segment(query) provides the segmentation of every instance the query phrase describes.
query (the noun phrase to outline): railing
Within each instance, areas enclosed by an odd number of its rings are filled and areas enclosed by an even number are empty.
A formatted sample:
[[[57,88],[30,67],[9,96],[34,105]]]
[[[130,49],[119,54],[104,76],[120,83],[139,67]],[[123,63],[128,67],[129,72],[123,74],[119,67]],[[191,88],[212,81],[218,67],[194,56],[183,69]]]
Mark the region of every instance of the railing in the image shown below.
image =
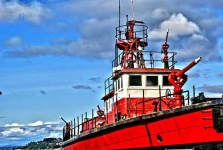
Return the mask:
[[[151,102],[155,100],[158,103],[154,104],[154,108],[153,112],[155,112],[162,111],[163,109],[163,103],[164,105],[165,106],[169,108],[167,109],[172,109],[169,105],[164,99],[167,99],[171,101],[171,96],[174,97],[175,95],[176,94],[172,94],[168,92],[169,90],[168,88],[166,91],[166,95],[164,96],[161,95],[161,91],[162,91],[159,86],[159,95],[161,96],[153,98],[148,100],[144,100],[145,99],[144,94],[145,89],[143,89],[143,100],[141,102],[139,102],[135,103],[135,116],[138,116],[138,111],[141,111],[140,115],[141,114],[145,114],[145,107],[146,103]],[[179,101],[182,101],[182,105],[185,106],[187,101],[187,105],[191,104],[190,103],[190,96],[189,91],[183,91],[182,93],[182,99]],[[138,106],[141,104],[142,105],[142,109],[140,110],[138,110]],[[128,112],[130,112],[131,107],[128,107]],[[185,96],[183,94],[186,93],[186,99]],[[130,100],[130,96],[129,94],[129,98]],[[157,108],[158,108],[160,109],[158,110]],[[158,107],[156,106],[160,106]],[[129,114],[128,115],[129,117]]]
[[[88,116],[87,112],[85,112],[85,117],[83,113],[81,116],[77,116],[77,118],[75,118],[69,122],[70,129],[69,133],[66,133],[66,130],[64,126],[63,130],[63,141],[65,141],[69,139],[77,136],[85,132],[85,131],[94,130],[92,129],[96,128],[97,124],[96,119],[97,121],[98,116],[95,117],[94,114],[95,112],[93,108],[92,110],[90,119]]]
[[[104,84],[105,90],[105,95],[106,95],[114,90],[114,86],[112,78],[112,76],[109,77],[109,78],[105,80]]]
[[[146,68],[163,68],[163,58],[161,56],[162,52],[152,51],[143,51],[143,54],[144,60],[143,60],[145,64]],[[177,53],[175,52],[168,52],[169,56],[168,61],[170,67],[169,68],[173,69],[175,68],[175,64],[177,63],[174,58]],[[117,67],[117,63],[118,65],[122,63],[122,58],[123,52],[117,56],[112,62],[112,68],[115,67]],[[137,57],[134,60],[134,62],[140,61],[142,60],[138,60]],[[131,51],[134,52],[138,52],[136,51]],[[129,53],[127,52],[125,52],[125,53]],[[134,67],[137,68],[137,66]],[[154,59],[155,58],[157,59]]]
[[[128,108],[126,116],[130,118],[130,111],[134,111],[135,113],[135,117],[140,116],[137,114],[145,115],[145,105],[149,102],[156,100],[157,101],[157,105],[160,105],[159,110],[158,109],[154,109],[156,113],[157,112],[162,111],[163,106],[166,105],[167,105],[164,100],[165,99],[171,99],[171,97],[174,97],[174,94],[171,94],[168,89],[166,90],[165,95],[162,96],[162,94],[164,90],[159,87],[159,89],[142,89],[142,101],[134,103],[134,108],[130,107],[130,103],[132,98],[135,98],[130,95],[129,96],[127,104],[128,103],[127,109]],[[97,122],[98,118],[101,118],[97,115],[98,116],[93,115],[95,114],[95,112],[93,108],[91,114],[90,119],[87,113],[86,111],[84,116],[84,114],[75,118],[68,123],[70,129],[67,133],[65,128],[63,128],[63,141],[70,140],[68,139],[77,137],[87,131],[90,131],[96,128],[97,128]],[[186,105],[190,105],[190,95],[189,91],[183,91],[182,94],[182,105],[184,106]],[[147,100],[144,99],[148,98],[144,92],[149,90],[150,91],[155,90],[159,90],[159,95],[160,96]],[[116,112],[118,113],[114,113],[117,117],[118,118],[114,120],[117,122],[118,121],[123,118],[122,117],[118,117],[118,114],[120,114],[120,112]],[[207,100],[216,100],[216,98],[207,98]],[[108,121],[108,116],[106,116],[105,122],[108,124],[107,119]],[[142,109],[140,110],[138,106],[141,105],[142,105]],[[202,93],[196,98],[202,99],[200,97]],[[140,90],[138,89],[130,89],[133,90]],[[223,94],[221,98],[218,99],[223,99]],[[118,105],[115,106],[119,107]]]
[[[147,42],[147,38],[148,36],[147,32],[148,28],[146,25],[139,24],[135,24],[134,29],[134,37],[137,38],[141,39],[141,41]],[[127,31],[129,26],[127,25],[121,25],[123,26],[116,27],[116,39],[128,40],[128,39],[127,35],[126,35],[128,31]]]
[[[175,95],[169,92],[169,89],[165,90],[160,88],[160,86],[159,85],[159,89],[130,89],[133,90],[138,90],[142,91],[142,95],[137,97],[141,97],[141,101],[134,103],[134,108],[130,106],[131,99],[135,97],[129,94],[129,95],[127,103],[127,115],[126,113],[127,118],[132,118],[128,116],[130,116],[130,112],[132,111],[136,112],[134,117],[139,116],[138,114],[148,114],[146,113],[145,112],[145,105],[150,102],[155,100],[157,101],[157,105],[159,105],[159,110],[154,107],[155,112],[162,111],[165,104],[166,105],[167,105],[163,99],[169,99]],[[69,122],[70,129],[71,130],[67,133],[64,126],[63,133],[63,140],[65,141],[69,139],[74,137],[78,137],[81,134],[87,131],[90,131],[98,127],[98,123],[97,125],[98,119],[100,122],[100,119],[104,120],[104,123],[108,124],[108,115],[105,114],[103,117],[97,116],[94,115],[96,110],[92,109],[90,117],[89,117],[87,112],[85,112],[85,116],[83,113],[82,115],[75,118]],[[189,105],[190,97],[189,91],[183,91],[182,96],[182,105]],[[156,91],[159,90],[159,96],[153,98],[148,100],[145,99],[149,97],[145,94],[145,91]],[[115,122],[119,121],[122,117],[117,115],[121,113],[119,112],[115,113],[116,117]],[[117,102],[115,108],[117,109],[119,107]],[[142,109],[140,110],[138,105],[142,105]],[[164,97],[161,93],[165,93]],[[107,114],[107,108],[105,108]],[[104,107],[108,107],[107,105]],[[103,125],[102,123],[100,126]]]

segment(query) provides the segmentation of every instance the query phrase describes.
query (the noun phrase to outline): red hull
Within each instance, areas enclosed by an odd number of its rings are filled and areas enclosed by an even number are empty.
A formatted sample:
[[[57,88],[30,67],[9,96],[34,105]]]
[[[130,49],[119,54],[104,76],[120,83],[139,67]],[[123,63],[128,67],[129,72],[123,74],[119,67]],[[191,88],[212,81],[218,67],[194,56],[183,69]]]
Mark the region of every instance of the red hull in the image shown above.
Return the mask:
[[[175,52],[168,52],[169,45],[167,43],[169,31],[168,29],[165,41],[160,52],[143,50],[148,45],[147,40],[148,35],[147,30],[148,28],[143,21],[131,20],[127,20],[125,25],[119,25],[116,29],[115,59],[112,62],[112,75],[106,80],[104,85],[105,95],[102,99],[104,102],[104,111],[98,105],[97,116],[94,116],[94,110],[92,110],[92,114],[89,119],[87,112],[81,116],[81,123],[79,117],[68,123],[63,118],[62,120],[67,124],[63,131],[63,145],[64,150],[96,150],[125,149],[151,149],[151,150],[163,148],[191,148],[192,146],[214,142],[219,143],[223,142],[223,98],[205,98],[204,93],[199,93],[199,96],[195,97],[195,87],[193,87],[193,97],[191,98],[188,90],[184,91],[182,88],[187,81],[188,77],[185,73],[196,65],[201,60],[201,56],[194,60],[182,69],[175,69]],[[186,101],[189,106],[184,106]],[[163,58],[159,57],[163,55]]]
[[[168,147],[188,145],[195,145],[210,142],[218,142],[223,141],[223,132],[215,128],[214,120],[213,115],[214,105],[210,102],[206,102],[198,104],[179,108],[171,110],[156,113],[142,116],[127,120],[122,121],[103,127],[97,128],[97,130],[94,130],[69,140],[63,144],[64,150],[94,150],[99,149],[103,150],[114,149],[130,149],[149,148]]]

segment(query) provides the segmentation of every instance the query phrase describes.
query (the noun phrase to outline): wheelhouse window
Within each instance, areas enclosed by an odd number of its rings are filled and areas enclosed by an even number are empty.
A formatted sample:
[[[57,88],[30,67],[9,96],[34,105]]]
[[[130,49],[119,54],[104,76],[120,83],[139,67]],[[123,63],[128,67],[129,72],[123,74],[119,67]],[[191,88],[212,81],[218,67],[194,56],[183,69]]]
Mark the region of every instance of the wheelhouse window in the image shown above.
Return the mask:
[[[107,99],[104,103],[105,112],[107,113],[112,110],[113,105],[114,101],[114,100],[113,96],[112,98]]]
[[[116,85],[116,89],[115,90],[117,91],[123,88],[123,82],[122,77],[115,82]]]
[[[109,105],[109,99],[105,101],[104,104],[105,111],[108,113]]]
[[[163,76],[163,86],[170,86],[173,85],[169,82],[168,77],[169,76]]]
[[[140,75],[130,75],[129,78],[129,86],[142,86],[142,80]]]
[[[146,76],[146,86],[158,86],[158,76]]]
[[[120,88],[120,80],[116,81],[118,82],[118,87],[117,85],[118,89],[117,87],[118,91]]]
[[[122,89],[123,87],[123,78],[121,76],[120,81],[120,85]]]

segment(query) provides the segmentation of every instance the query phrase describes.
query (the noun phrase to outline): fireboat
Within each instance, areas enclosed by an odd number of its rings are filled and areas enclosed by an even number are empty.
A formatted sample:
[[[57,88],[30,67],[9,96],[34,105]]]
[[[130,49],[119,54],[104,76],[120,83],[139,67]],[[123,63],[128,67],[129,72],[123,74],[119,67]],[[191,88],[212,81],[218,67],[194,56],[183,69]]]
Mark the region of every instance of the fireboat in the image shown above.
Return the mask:
[[[167,31],[161,52],[144,50],[148,45],[147,40],[148,36],[147,32],[148,28],[143,21],[132,20],[128,20],[128,16],[126,16],[126,24],[116,27],[116,32],[115,57],[112,63],[112,74],[104,83],[105,94],[102,98],[104,105],[103,111],[98,104],[96,112],[93,108],[90,114],[86,112],[80,116],[68,122],[64,118],[60,117],[65,123],[63,131],[63,141],[62,146],[64,150],[126,150],[145,149],[149,150],[162,149],[177,148],[181,149],[186,148],[195,148],[203,145],[217,147],[223,142],[223,97],[206,97],[203,92],[195,97],[195,87],[193,87],[192,97],[190,91],[181,89],[187,81],[188,77],[185,73],[191,69],[201,61],[202,57],[199,56],[192,61],[182,69],[175,69],[176,62],[175,57],[177,53],[168,51],[169,47],[168,42],[169,29]]]

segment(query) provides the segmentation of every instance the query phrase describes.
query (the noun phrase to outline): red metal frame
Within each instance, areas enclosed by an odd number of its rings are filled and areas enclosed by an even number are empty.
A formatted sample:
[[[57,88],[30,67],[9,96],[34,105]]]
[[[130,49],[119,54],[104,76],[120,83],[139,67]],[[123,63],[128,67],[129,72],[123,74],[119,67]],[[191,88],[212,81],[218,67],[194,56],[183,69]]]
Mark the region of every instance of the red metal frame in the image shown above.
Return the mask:
[[[143,41],[139,40],[141,39],[134,36],[136,36],[135,33],[134,28],[136,24],[136,23],[143,24],[145,23],[141,21],[132,20],[127,22],[127,27],[126,38],[124,39],[118,39],[118,41],[116,45],[120,50],[123,50],[123,52],[121,60],[121,64],[122,68],[134,68],[133,63],[137,63],[137,67],[140,68],[144,68],[146,67],[145,64],[143,60],[144,60],[142,52],[137,48],[141,45],[143,45],[143,47],[147,46],[147,43]],[[131,66],[130,64],[131,62]]]
[[[170,83],[174,86],[174,92],[176,99],[177,100],[183,99],[182,98],[182,86],[186,83],[187,79],[187,75],[185,75],[186,70],[187,71],[197,64],[201,59],[201,57],[200,57],[196,59],[189,64],[183,69],[179,71],[173,71],[173,72],[169,74],[168,79]],[[183,104],[179,103],[177,105],[181,106]],[[179,102],[180,102],[180,101],[176,101]]]

